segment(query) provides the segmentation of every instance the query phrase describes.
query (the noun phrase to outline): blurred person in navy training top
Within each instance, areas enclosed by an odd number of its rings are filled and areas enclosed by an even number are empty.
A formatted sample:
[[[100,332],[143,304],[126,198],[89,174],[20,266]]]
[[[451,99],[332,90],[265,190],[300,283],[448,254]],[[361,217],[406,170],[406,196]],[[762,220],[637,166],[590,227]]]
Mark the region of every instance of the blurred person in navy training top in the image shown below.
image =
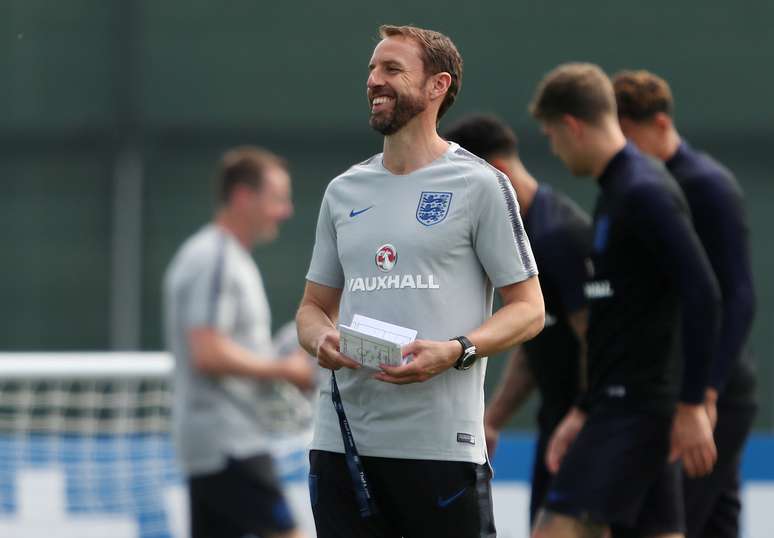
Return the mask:
[[[534,530],[534,537],[603,536],[610,528],[615,536],[679,536],[685,531],[679,458],[690,476],[710,473],[716,457],[710,421],[703,404],[711,360],[717,340],[720,294],[710,264],[690,221],[689,207],[678,185],[663,167],[627,143],[618,123],[615,97],[609,77],[593,64],[563,64],[547,74],[538,87],[530,109],[550,140],[552,150],[575,176],[593,176],[601,188],[594,214],[591,279],[584,288],[589,305],[588,349],[589,387],[581,400],[557,428],[548,446],[547,466],[555,475]],[[681,384],[677,372],[681,366],[684,373]]]
[[[545,497],[551,476],[545,464],[546,448],[552,432],[577,400],[585,371],[581,364],[584,353],[588,311],[583,289],[588,276],[587,264],[591,246],[591,225],[589,216],[567,197],[544,184],[539,184],[525,168],[519,156],[517,137],[505,123],[493,116],[477,115],[462,119],[445,132],[444,137],[483,158],[509,178],[516,192],[523,221],[540,273],[539,278],[546,309],[544,330],[534,338],[517,347],[510,355],[501,381],[495,394],[488,404],[485,415],[485,430],[489,456],[493,457],[501,429],[537,386],[541,399],[537,419],[539,432],[532,473],[532,489],[530,507],[530,523],[534,524],[536,514]]]
[[[646,71],[626,71],[615,76],[613,81],[618,107],[619,120],[624,134],[644,152],[664,162],[685,193],[693,218],[694,226],[702,242],[719,283],[722,297],[722,312],[720,336],[714,352],[710,381],[704,403],[713,422],[717,421],[714,436],[718,451],[718,462],[710,475],[694,479],[686,478],[684,485],[688,537],[730,538],[738,536],[741,505],[739,490],[739,468],[744,444],[752,426],[756,410],[754,369],[751,354],[744,348],[754,318],[755,298],[750,257],[747,220],[742,190],[731,172],[707,154],[697,151],[681,138],[673,124],[673,98],[668,84],[661,78]]]
[[[250,536],[300,538],[304,536],[295,523],[277,478],[271,454],[272,442],[277,433],[277,403],[290,405],[277,396],[296,387],[307,390],[315,384],[315,370],[304,352],[296,349],[285,357],[278,357],[272,346],[270,313],[261,275],[249,251],[257,244],[271,242],[277,237],[279,224],[292,215],[290,180],[284,160],[258,147],[239,147],[224,154],[217,178],[218,207],[214,218],[180,246],[167,270],[164,283],[165,328],[167,344],[175,359],[174,388],[174,434],[178,455],[188,482],[192,537],[197,538],[244,538]]]

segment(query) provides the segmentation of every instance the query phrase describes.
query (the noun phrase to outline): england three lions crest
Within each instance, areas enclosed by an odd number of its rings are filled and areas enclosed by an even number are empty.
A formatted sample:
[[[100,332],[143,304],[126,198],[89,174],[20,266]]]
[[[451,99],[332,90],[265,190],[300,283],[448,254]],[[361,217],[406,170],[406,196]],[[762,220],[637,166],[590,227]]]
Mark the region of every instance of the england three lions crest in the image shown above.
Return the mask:
[[[452,197],[452,192],[422,192],[419,201],[416,213],[416,217],[419,222],[426,226],[432,226],[444,220],[448,213]]]

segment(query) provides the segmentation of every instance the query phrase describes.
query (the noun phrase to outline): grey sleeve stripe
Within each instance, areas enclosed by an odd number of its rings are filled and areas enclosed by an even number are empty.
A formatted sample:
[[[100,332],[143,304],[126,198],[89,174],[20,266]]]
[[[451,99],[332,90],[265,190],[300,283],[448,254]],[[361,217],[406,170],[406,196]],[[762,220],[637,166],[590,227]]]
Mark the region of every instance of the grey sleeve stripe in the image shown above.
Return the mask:
[[[207,318],[210,327],[215,327],[217,322],[217,309],[219,297],[222,291],[223,283],[223,276],[225,260],[225,253],[226,239],[222,234],[218,234],[218,240],[216,258],[216,265],[214,270]]]
[[[518,206],[513,191],[507,178],[497,169],[492,166],[483,159],[468,151],[461,147],[454,152],[462,157],[477,162],[491,170],[495,175],[507,206],[515,242],[518,248],[521,261],[525,271],[530,276],[534,276],[538,274],[533,257],[526,241],[526,233],[519,215]]]
[[[530,249],[527,244],[525,231],[519,214],[518,207],[513,191],[507,178],[499,170],[494,169],[502,193],[507,207],[515,241],[518,247],[520,257],[525,271],[530,277],[538,274]]]

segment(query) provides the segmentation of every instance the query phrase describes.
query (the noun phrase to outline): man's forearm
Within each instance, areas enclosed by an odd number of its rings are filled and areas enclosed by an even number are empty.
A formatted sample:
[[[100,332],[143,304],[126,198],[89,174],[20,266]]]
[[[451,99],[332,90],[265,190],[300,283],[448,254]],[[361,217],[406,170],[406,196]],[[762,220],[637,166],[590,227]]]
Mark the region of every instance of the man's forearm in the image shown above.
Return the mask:
[[[512,352],[508,358],[505,370],[494,396],[487,405],[485,416],[485,423],[499,431],[513,414],[526,400],[534,389],[534,379],[528,365],[525,349],[521,346]]]
[[[194,329],[189,335],[189,343],[195,367],[201,372],[212,376],[231,375],[261,379],[269,379],[282,377],[281,364],[275,361],[259,357],[247,349],[213,329]]]
[[[544,310],[541,296],[539,304],[525,301],[518,301],[504,306],[478,328],[467,335],[470,340],[475,344],[479,355],[492,355],[513,347],[536,336],[543,329],[544,319]]]

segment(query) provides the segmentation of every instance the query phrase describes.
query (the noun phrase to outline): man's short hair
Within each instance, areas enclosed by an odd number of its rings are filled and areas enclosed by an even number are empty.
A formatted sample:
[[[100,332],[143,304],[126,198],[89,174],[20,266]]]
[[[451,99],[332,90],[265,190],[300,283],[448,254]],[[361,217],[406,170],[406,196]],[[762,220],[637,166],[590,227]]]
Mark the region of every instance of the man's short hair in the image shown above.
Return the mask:
[[[539,121],[553,121],[565,115],[570,115],[590,123],[598,123],[605,115],[616,115],[616,105],[614,92],[609,78],[598,66],[588,63],[567,63],[558,66],[548,73],[539,84],[529,108],[531,114]]]
[[[637,121],[646,121],[652,118],[658,113],[665,113],[671,117],[673,113],[673,99],[671,90],[667,82],[662,78],[645,70],[622,71],[614,76],[613,83],[618,109],[618,116]]]
[[[457,143],[465,149],[482,158],[487,160],[495,156],[501,156],[518,155],[518,139],[510,127],[493,115],[470,115],[458,121],[444,133],[444,138]]]
[[[265,149],[254,146],[240,146],[227,151],[221,159],[217,176],[217,191],[218,201],[222,204],[228,203],[235,188],[239,185],[245,185],[257,190],[261,188],[266,170],[272,167],[277,167],[287,170],[287,163],[284,159]]]
[[[451,77],[451,83],[439,109],[438,116],[439,120],[453,104],[462,85],[463,61],[459,52],[450,38],[436,31],[410,26],[381,25],[379,29],[379,35],[382,39],[390,37],[400,36],[412,39],[419,44],[422,51],[421,57],[425,71],[428,75],[432,75],[443,72],[449,73]]]

